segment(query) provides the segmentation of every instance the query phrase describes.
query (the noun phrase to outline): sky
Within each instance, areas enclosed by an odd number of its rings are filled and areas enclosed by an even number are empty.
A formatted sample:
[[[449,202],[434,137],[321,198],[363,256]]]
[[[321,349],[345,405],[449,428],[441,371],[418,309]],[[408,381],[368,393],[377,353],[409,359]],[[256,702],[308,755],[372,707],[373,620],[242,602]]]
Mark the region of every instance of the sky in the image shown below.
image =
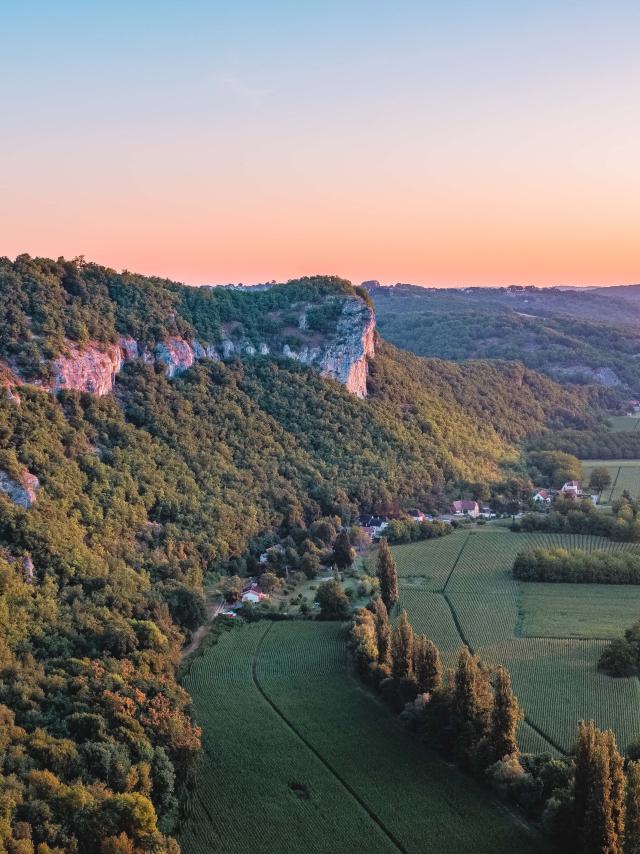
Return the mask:
[[[2,44],[0,55],[0,255],[82,256],[114,268],[159,275],[194,284],[280,280],[319,273],[436,286],[528,284],[598,285],[640,283],[640,5],[637,0],[469,2],[360,2],[327,0],[194,2],[5,0],[0,5]]]

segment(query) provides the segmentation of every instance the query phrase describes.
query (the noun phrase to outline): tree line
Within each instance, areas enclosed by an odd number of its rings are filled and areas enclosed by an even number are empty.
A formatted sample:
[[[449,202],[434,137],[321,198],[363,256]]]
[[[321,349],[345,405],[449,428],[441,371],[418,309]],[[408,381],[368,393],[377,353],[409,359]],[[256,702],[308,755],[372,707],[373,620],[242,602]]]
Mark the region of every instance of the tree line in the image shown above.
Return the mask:
[[[632,854],[640,853],[640,760],[640,748],[631,750],[626,762],[618,750],[613,732],[599,730],[592,721],[578,723],[576,746],[571,756],[520,753],[516,733],[524,715],[512,688],[510,676],[505,667],[490,668],[465,646],[459,652],[455,669],[443,668],[439,649],[426,635],[415,633],[405,610],[393,625],[388,617],[397,605],[399,596],[397,568],[387,541],[382,540],[376,564],[381,596],[354,613],[348,642],[358,672],[421,739],[478,779],[506,801],[519,807],[528,818],[539,821],[555,850],[564,854]],[[640,622],[627,633],[627,641],[640,653]]]
[[[512,570],[514,578],[527,582],[554,582],[616,584],[640,584],[640,553],[601,551],[587,552],[583,550],[555,547],[531,549],[518,553],[514,561]]]
[[[555,500],[552,511],[544,514],[536,513],[528,513],[522,518],[513,522],[510,529],[515,532],[580,533],[606,537],[619,542],[640,542],[640,503],[630,497],[628,493],[623,493],[620,499],[615,500],[612,505],[613,514],[600,513],[590,500],[576,502],[568,500]]]

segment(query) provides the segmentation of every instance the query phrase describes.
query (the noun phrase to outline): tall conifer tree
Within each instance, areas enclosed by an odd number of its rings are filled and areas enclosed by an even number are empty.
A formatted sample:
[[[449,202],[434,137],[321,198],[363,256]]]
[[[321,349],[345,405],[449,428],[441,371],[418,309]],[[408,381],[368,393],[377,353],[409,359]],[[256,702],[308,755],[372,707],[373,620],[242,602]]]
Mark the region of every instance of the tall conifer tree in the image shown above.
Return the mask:
[[[517,699],[513,692],[509,673],[504,667],[500,667],[497,672],[495,681],[493,701],[491,710],[490,731],[489,737],[491,750],[495,761],[518,752],[516,737],[517,726],[523,715]]]
[[[379,655],[379,663],[390,667],[392,662],[391,637],[391,627],[389,621],[387,609],[384,602],[381,598],[376,598],[371,605],[375,621],[377,640]]]
[[[411,678],[413,674],[414,633],[406,612],[407,611],[403,611],[398,624],[394,629],[392,635],[392,672],[394,677],[398,679],[405,678]]]
[[[388,612],[391,613],[393,607],[398,600],[399,596],[397,567],[387,540],[383,537],[380,542],[376,565],[378,578],[380,583],[380,593]]]
[[[414,670],[419,692],[424,693],[433,693],[440,688],[442,680],[442,672],[439,652],[434,643],[423,634],[416,637],[414,643]]]
[[[625,819],[624,854],[640,854],[640,762],[631,761],[628,766],[627,771],[626,812]]]

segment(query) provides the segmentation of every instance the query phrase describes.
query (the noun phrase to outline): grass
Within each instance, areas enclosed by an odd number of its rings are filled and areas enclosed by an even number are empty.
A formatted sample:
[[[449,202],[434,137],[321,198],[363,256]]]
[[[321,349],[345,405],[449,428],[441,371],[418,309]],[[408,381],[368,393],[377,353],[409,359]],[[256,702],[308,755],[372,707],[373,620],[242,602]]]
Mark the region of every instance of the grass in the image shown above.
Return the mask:
[[[523,636],[574,638],[612,639],[621,635],[621,627],[627,627],[640,618],[640,587],[630,586],[622,588],[616,585],[586,585],[547,583],[523,583],[522,588],[520,603],[521,617],[520,631]]]
[[[619,636],[640,614],[640,588],[626,586],[623,591],[602,585],[524,584],[512,578],[511,569],[516,554],[527,547],[562,547],[587,550],[639,550],[637,545],[614,542],[590,535],[516,534],[500,530],[451,536],[458,538],[456,559],[447,555],[440,570],[432,568],[443,552],[432,541],[416,544],[410,553],[404,547],[393,549],[399,566],[401,607],[405,607],[417,630],[426,632],[442,649],[446,663],[452,664],[458,647],[466,642],[490,664],[507,666],[531,728],[546,736],[547,746],[569,752],[574,742],[577,720],[592,717],[600,727],[613,728],[623,748],[640,733],[640,684],[636,678],[613,679],[597,671],[597,661],[608,637]],[[428,589],[406,582],[420,573],[421,560],[441,586]],[[539,749],[540,736],[523,725],[519,735],[522,750]]]
[[[634,432],[640,428],[640,417],[632,416],[609,416],[610,427],[613,432]]]
[[[184,854],[223,850],[227,852],[327,852],[439,852],[457,854],[539,851],[537,839],[531,832],[471,781],[435,757],[348,673],[343,628],[337,625],[312,622],[261,623],[235,627],[194,661],[184,683],[192,695],[196,716],[203,729],[203,753],[189,816],[180,839]]]
[[[640,498],[640,460],[582,460],[584,482],[588,483],[593,469],[597,467],[606,468],[609,473],[611,480],[610,486],[604,489],[600,496],[600,503],[610,503],[621,496],[626,489],[633,498]],[[632,420],[640,422],[640,418]]]

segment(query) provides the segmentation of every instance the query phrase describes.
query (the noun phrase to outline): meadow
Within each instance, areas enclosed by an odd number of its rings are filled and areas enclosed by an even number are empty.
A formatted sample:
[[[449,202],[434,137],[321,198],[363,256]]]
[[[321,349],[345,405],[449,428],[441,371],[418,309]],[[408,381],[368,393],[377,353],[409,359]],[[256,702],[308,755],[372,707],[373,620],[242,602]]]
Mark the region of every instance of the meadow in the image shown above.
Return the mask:
[[[609,416],[608,420],[610,425],[610,429],[614,432],[634,432],[640,429],[640,417],[624,415],[622,416]]]
[[[183,683],[192,696],[196,718],[203,729],[203,751],[188,816],[180,840],[184,854],[203,854],[217,849],[227,852],[350,852],[488,852],[539,851],[538,838],[470,780],[429,752],[392,714],[351,675],[347,662],[344,627],[334,623],[264,621],[231,629],[191,661]]]
[[[463,641],[491,665],[504,664],[511,671],[514,687],[527,716],[518,734],[522,750],[545,749],[566,752],[572,748],[578,719],[593,718],[599,726],[614,729],[622,749],[640,734],[640,684],[636,678],[614,679],[597,671],[597,661],[608,639],[618,636],[640,615],[640,588],[627,587],[622,591],[607,585],[582,585],[522,583],[512,578],[511,569],[516,553],[529,547],[563,547],[587,550],[639,550],[638,545],[614,542],[590,535],[518,534],[488,527],[482,530],[455,533],[447,538],[448,548],[432,541],[394,548],[400,579],[400,606],[406,608],[415,629],[428,635],[441,647],[446,664],[452,665]]]
[[[618,498],[626,491],[634,498],[640,497],[640,460],[582,460],[584,484],[588,484],[593,469],[599,467],[608,469],[612,484],[603,490],[599,498],[600,503],[607,504]],[[640,419],[632,419],[639,423]]]

